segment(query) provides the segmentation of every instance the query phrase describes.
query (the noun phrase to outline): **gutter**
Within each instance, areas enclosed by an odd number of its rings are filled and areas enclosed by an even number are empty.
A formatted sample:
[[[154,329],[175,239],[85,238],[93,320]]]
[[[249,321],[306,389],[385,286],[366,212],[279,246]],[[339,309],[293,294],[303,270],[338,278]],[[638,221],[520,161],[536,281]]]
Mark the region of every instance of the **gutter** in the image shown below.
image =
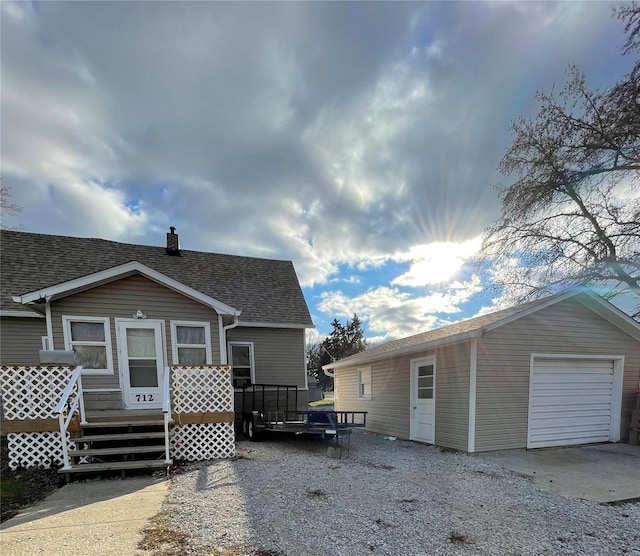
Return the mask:
[[[393,350],[373,355],[366,356],[366,351],[362,353],[363,357],[352,360],[346,359],[328,364],[323,366],[323,372],[329,376],[334,376],[331,374],[327,374],[331,368],[334,371],[339,368],[373,362],[378,360],[401,355],[409,354],[420,350],[436,348],[441,346],[464,341],[474,338],[481,338],[488,332],[487,327],[470,331],[437,340],[433,340],[425,343]]]
[[[223,344],[220,346],[221,350],[224,349],[224,364],[228,364],[228,356],[226,347],[227,341],[227,331],[232,329],[238,326],[239,322],[239,318],[240,312],[234,314],[234,322],[228,325],[222,327]]]

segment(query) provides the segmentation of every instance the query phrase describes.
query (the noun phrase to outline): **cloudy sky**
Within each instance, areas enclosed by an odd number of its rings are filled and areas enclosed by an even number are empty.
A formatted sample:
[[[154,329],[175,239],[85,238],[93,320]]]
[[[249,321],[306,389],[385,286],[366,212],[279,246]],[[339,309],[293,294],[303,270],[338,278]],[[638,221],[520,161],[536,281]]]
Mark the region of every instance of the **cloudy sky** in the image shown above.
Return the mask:
[[[510,140],[509,125],[515,118],[535,113],[534,91],[561,86],[569,63],[582,67],[592,88],[609,86],[627,71],[631,62],[620,55],[623,25],[611,16],[612,4],[601,2],[531,3],[408,3],[19,2],[2,1],[1,48],[2,184],[12,188],[12,201],[24,208],[19,216],[2,222],[36,232],[106,238],[162,246],[169,225],[177,226],[182,248],[293,260],[319,333],[327,333],[331,320],[359,313],[369,338],[376,341],[407,335],[484,312],[498,301],[482,292],[488,277],[476,274],[470,260],[479,248],[481,232],[498,216],[499,202],[493,184],[503,179],[494,170]]]

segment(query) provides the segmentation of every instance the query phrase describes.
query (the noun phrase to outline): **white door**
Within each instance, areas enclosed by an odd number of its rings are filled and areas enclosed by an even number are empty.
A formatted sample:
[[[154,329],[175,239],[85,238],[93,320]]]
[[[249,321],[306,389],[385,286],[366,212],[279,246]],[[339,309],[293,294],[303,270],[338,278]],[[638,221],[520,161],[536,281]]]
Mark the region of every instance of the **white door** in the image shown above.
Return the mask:
[[[125,409],[149,409],[162,407],[161,392],[165,361],[164,356],[162,328],[162,321],[137,320],[135,321],[122,321],[118,323],[118,336],[119,362],[124,404]]]
[[[530,398],[527,448],[534,448],[603,442],[607,442],[614,439],[614,424],[618,421],[613,414],[616,394],[614,375],[614,361],[605,359],[549,358],[533,358],[530,382]]]
[[[411,361],[410,374],[411,387],[410,392],[411,401],[410,414],[410,439],[434,444],[435,437],[435,357],[430,357]]]

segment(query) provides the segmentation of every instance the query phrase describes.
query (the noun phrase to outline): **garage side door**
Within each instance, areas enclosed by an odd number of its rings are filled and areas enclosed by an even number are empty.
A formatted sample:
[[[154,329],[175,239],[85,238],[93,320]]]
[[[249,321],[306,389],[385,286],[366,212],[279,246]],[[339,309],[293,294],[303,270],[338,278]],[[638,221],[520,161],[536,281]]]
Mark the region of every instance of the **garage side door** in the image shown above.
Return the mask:
[[[533,448],[603,442],[608,442],[610,438],[614,389],[614,370],[613,361],[580,359],[555,359],[537,358],[533,360],[530,388],[530,401],[527,448]]]

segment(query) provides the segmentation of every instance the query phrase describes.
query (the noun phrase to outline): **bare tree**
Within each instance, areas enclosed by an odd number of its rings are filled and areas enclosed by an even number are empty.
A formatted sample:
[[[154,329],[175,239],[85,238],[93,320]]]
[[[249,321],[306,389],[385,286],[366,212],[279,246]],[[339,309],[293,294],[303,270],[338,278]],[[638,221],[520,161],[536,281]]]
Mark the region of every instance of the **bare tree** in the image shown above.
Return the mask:
[[[570,286],[599,284],[610,297],[622,291],[632,292],[640,298],[640,192],[638,186],[640,163],[640,67],[637,59],[632,71],[607,91],[592,91],[587,88],[584,75],[575,67],[569,67],[567,85],[558,93],[536,93],[540,108],[535,118],[518,120],[511,126],[514,139],[497,168],[504,176],[515,176],[515,183],[501,187],[502,213],[497,223],[486,231],[482,251],[494,277],[494,288],[513,302],[520,302]],[[623,51],[627,54],[636,54],[640,43],[640,10],[635,2],[618,10],[618,16],[626,20],[628,39]],[[634,315],[640,316],[640,302]]]
[[[2,185],[0,188],[0,228],[5,229],[12,229],[12,226],[7,225],[6,220],[7,217],[12,217],[17,215],[22,211],[22,207],[16,204],[11,202],[11,187]]]

